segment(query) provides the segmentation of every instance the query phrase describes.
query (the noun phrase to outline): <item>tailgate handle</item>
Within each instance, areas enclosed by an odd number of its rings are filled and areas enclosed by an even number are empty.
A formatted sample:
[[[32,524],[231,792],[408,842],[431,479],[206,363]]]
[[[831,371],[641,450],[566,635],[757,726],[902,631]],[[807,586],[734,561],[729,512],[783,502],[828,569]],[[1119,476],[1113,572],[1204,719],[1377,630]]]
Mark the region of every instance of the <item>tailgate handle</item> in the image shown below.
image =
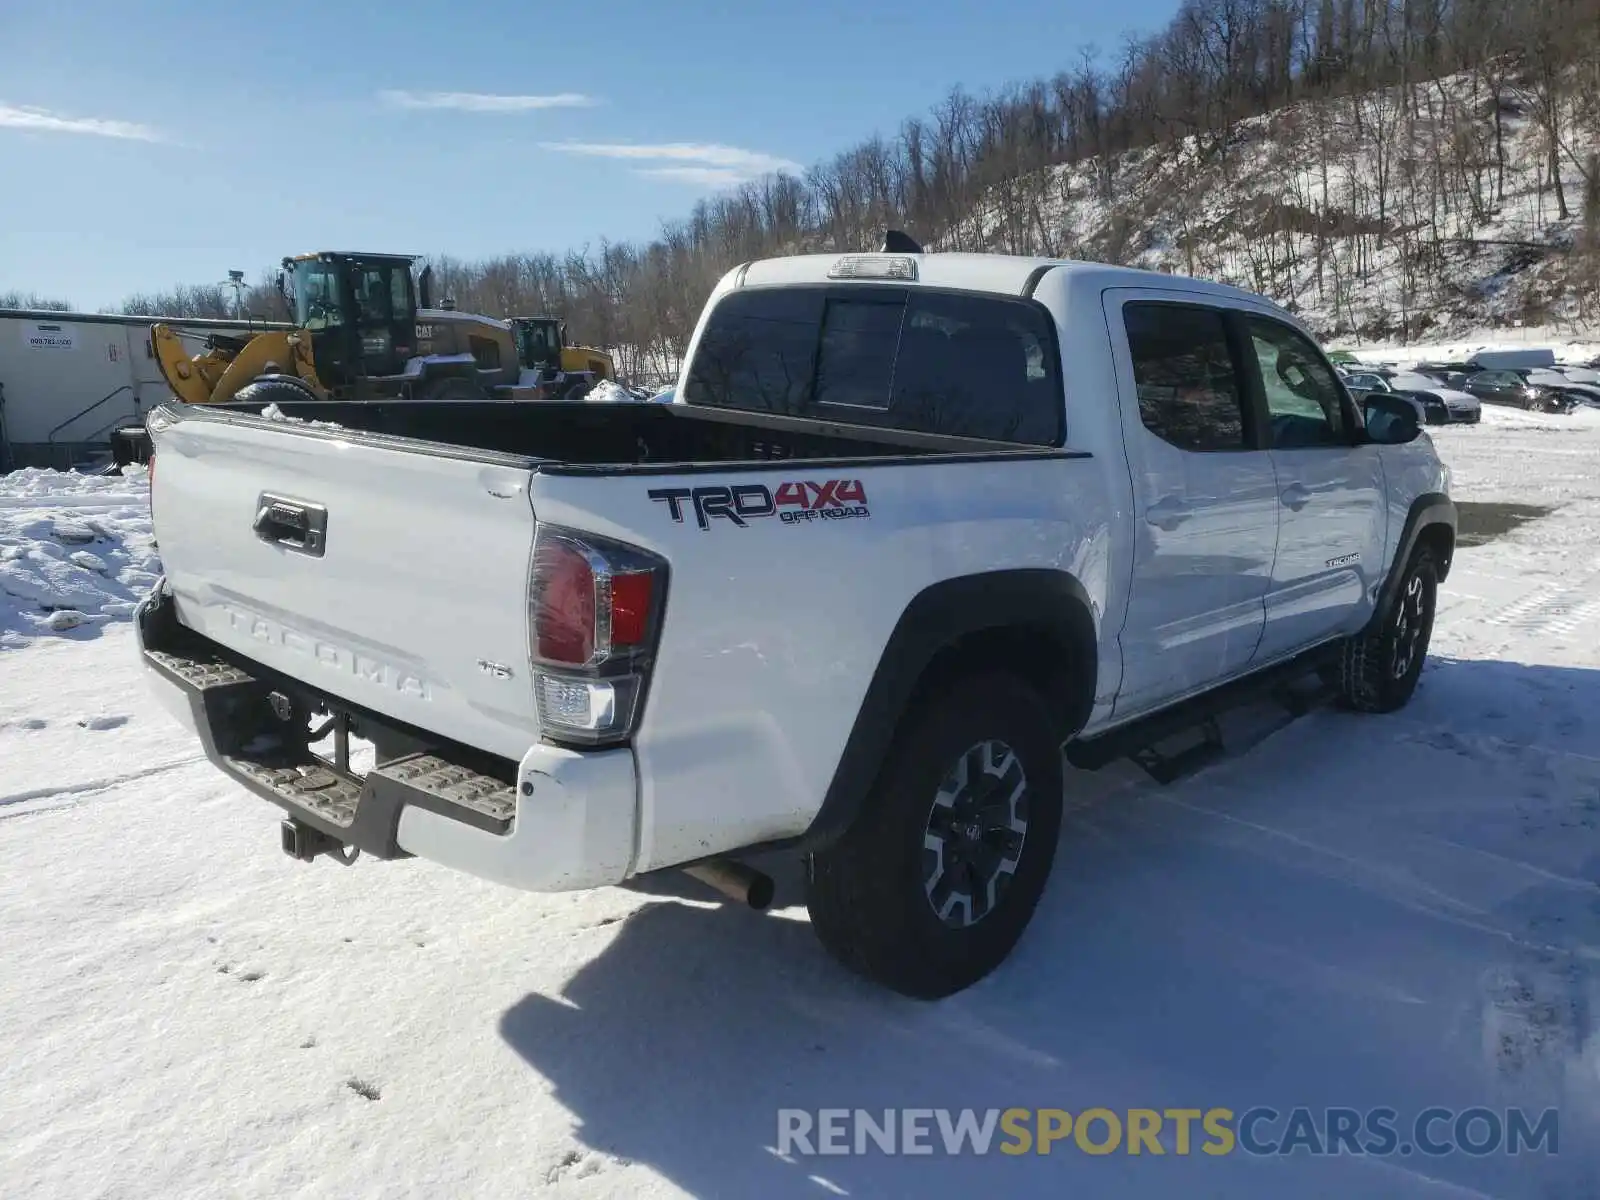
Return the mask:
[[[252,527],[256,535],[263,540],[291,551],[318,557],[324,556],[326,541],[327,509],[323,506],[263,492],[258,499],[256,515]]]

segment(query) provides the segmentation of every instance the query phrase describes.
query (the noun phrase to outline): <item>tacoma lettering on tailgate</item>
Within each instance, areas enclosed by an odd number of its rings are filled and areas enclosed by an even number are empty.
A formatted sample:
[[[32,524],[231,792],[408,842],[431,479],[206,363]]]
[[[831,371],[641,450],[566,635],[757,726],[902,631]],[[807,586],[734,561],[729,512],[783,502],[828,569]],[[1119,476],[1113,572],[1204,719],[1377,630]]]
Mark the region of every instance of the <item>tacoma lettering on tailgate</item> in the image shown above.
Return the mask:
[[[307,657],[325,668],[353,678],[364,683],[428,701],[433,699],[431,686],[428,682],[405,669],[318,637],[295,630],[263,616],[228,605],[225,610],[230,626],[257,641],[264,642]]]
[[[708,530],[713,519],[724,519],[738,527],[745,528],[750,520],[777,516],[782,523],[791,525],[822,520],[866,518],[870,516],[863,484],[858,480],[788,481],[779,484],[775,492],[764,484],[709,485],[692,488],[649,489],[650,500],[665,504],[673,522],[683,523],[686,508],[692,509],[699,529]]]

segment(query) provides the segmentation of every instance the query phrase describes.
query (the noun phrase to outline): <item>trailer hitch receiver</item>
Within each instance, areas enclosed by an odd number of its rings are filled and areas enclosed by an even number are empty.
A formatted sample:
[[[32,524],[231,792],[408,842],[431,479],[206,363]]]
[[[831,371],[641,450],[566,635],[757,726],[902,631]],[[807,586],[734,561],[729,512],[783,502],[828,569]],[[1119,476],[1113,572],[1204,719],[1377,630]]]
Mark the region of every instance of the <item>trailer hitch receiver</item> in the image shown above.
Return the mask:
[[[298,861],[311,862],[321,855],[326,855],[345,865],[353,864],[359,856],[360,851],[312,827],[294,819],[287,819],[280,824],[281,847],[286,854]]]

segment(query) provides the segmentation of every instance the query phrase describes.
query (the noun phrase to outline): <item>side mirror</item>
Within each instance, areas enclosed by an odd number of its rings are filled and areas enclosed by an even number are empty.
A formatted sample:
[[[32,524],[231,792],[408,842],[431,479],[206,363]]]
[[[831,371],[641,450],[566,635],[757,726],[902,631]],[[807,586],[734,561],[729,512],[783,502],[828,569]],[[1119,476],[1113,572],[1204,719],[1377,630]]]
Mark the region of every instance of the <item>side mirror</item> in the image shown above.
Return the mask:
[[[1417,409],[1410,400],[1395,394],[1372,392],[1364,395],[1360,401],[1368,438],[1374,443],[1397,445],[1411,442],[1420,434],[1421,426]]]

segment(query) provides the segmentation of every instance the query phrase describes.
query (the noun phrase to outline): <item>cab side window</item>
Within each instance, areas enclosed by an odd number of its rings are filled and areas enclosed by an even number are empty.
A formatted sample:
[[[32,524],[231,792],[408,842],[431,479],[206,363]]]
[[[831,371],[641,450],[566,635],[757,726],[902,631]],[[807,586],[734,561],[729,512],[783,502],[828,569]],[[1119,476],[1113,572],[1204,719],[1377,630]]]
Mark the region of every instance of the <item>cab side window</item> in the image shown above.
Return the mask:
[[[1153,301],[1128,303],[1123,310],[1142,423],[1150,432],[1177,449],[1194,452],[1240,451],[1253,448],[1248,436],[1244,402],[1221,311],[1196,305]]]
[[[1341,385],[1310,341],[1291,327],[1267,318],[1251,316],[1246,320],[1249,336],[1266,401],[1272,448],[1279,449],[1350,446],[1351,432]]]

